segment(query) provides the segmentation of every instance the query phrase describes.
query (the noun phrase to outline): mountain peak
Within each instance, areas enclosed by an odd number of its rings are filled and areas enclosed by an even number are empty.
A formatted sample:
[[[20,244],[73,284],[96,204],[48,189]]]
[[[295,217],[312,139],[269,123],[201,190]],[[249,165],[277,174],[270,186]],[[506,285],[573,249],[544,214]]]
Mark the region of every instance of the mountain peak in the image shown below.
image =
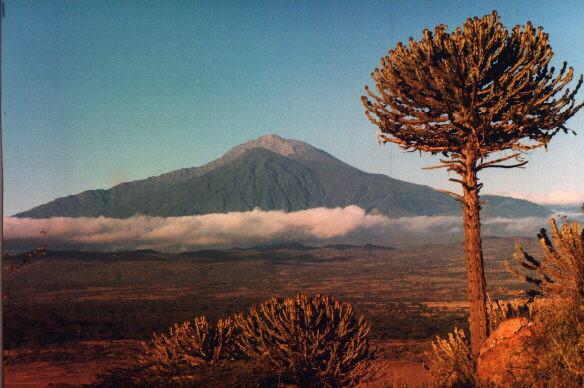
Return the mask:
[[[274,133],[263,135],[255,139],[249,141],[252,142],[286,142],[290,140],[286,139],[285,139],[278,135]]]
[[[303,144],[302,142],[295,140],[291,140],[285,139],[275,134],[268,134],[260,137],[256,139],[251,140],[241,145],[244,148],[265,148],[273,152],[286,156],[292,155],[296,153],[295,148]]]
[[[286,157],[295,156],[307,156],[318,151],[308,144],[298,140],[283,138],[276,134],[267,134],[246,142],[233,148],[224,155],[223,158],[230,159],[237,158],[246,151],[258,148],[264,148],[270,151]]]
[[[331,159],[336,160],[325,152],[317,149],[306,143],[295,139],[285,139],[276,134],[267,134],[234,147],[228,151],[221,157],[201,166],[180,169],[154,177],[147,179],[171,183],[183,182],[205,174],[237,159],[245,153],[252,150],[265,149],[274,153],[297,160],[330,161]]]

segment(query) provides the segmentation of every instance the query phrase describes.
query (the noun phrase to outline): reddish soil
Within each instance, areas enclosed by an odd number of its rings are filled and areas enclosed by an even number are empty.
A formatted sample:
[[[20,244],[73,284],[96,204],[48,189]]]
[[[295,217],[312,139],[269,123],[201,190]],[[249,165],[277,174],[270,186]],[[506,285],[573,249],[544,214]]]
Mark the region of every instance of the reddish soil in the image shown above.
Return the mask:
[[[10,387],[45,387],[52,386],[56,387],[77,386],[92,383],[97,375],[105,373],[113,367],[121,367],[125,365],[131,365],[134,356],[140,347],[139,341],[118,340],[120,341],[85,341],[66,346],[31,349],[30,348],[13,350],[5,353],[6,360],[5,367],[5,386]]]
[[[50,347],[33,349],[29,348],[21,348],[6,352],[5,383],[7,387],[69,387],[80,386],[94,382],[96,377],[115,367],[130,366],[140,348],[139,341],[119,340],[121,341],[85,341],[61,347]],[[381,387],[397,384],[419,385],[427,381],[427,372],[423,367],[422,354],[428,345],[428,341],[411,341],[391,340],[377,343],[381,351],[381,356],[379,361],[381,365],[380,378],[374,382],[364,385],[368,387]]]

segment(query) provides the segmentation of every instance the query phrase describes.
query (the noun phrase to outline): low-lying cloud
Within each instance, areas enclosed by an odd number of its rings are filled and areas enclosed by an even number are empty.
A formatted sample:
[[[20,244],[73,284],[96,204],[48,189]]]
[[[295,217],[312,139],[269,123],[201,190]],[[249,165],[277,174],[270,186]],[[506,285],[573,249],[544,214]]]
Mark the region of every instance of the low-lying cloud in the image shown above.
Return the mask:
[[[107,251],[150,249],[166,252],[177,252],[210,248],[246,247],[287,243],[302,243],[310,245],[321,245],[335,243],[363,244],[367,243],[400,246],[422,243],[460,240],[462,227],[460,217],[450,216],[426,216],[391,218],[383,215],[367,213],[356,205],[343,208],[317,208],[293,212],[256,210],[245,212],[176,217],[160,217],[138,216],[127,219],[99,218],[70,218],[58,217],[46,219],[36,219],[8,217],[4,219],[5,234],[9,249],[22,250],[31,249],[39,245],[41,231],[47,231],[46,242],[50,249],[73,249]],[[537,230],[546,224],[547,219],[530,217],[518,219],[500,218],[487,219],[483,222],[484,234],[495,236],[534,236]]]

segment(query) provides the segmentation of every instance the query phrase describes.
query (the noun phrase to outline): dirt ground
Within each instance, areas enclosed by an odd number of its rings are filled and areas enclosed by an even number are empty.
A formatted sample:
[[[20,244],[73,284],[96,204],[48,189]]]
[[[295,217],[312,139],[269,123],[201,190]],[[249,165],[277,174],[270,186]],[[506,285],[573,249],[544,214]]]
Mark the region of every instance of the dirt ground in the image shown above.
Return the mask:
[[[5,352],[5,386],[10,387],[55,387],[78,386],[92,383],[97,375],[105,373],[112,368],[132,365],[136,352],[140,349],[139,341],[123,340],[116,341],[83,341],[76,344],[55,347],[33,348],[21,348]]]
[[[332,295],[353,305],[372,325],[371,338],[382,350],[380,360],[383,377],[369,387],[420,385],[429,378],[421,355],[430,348],[429,338],[446,334],[456,326],[464,329],[467,324],[465,274],[461,245],[457,244],[431,245],[405,250],[367,246],[313,247],[274,247],[220,251],[205,251],[176,255],[145,251],[118,253],[52,252],[45,258],[24,267],[5,280],[5,338],[6,359],[5,382],[7,387],[79,386],[92,383],[98,375],[107,373],[108,369],[131,366],[139,350],[139,340],[146,340],[156,333],[166,331],[170,325],[204,315],[213,321],[240,312],[273,296],[284,297],[299,293]],[[518,283],[504,268],[504,262],[514,251],[515,239],[485,239],[485,260],[489,284],[496,284],[492,296],[505,295],[500,289],[517,290]]]
[[[83,341],[76,344],[58,347],[50,347],[33,349],[23,348],[6,352],[5,377],[5,387],[76,387],[92,383],[98,375],[107,373],[112,367],[131,366],[140,347],[139,341],[119,340],[121,341]],[[381,365],[379,380],[363,385],[373,388],[405,383],[411,386],[416,386],[427,381],[427,371],[423,368],[422,356],[423,352],[429,345],[429,341],[405,340],[378,341],[377,344],[382,352],[378,361]]]

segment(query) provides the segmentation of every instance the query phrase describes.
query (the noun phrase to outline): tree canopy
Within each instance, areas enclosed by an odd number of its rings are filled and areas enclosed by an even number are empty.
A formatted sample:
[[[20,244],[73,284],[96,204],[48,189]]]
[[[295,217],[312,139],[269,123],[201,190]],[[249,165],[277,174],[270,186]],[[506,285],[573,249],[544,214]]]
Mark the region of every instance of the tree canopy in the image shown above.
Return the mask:
[[[573,78],[573,69],[565,63],[558,72],[550,63],[553,53],[547,35],[541,27],[536,28],[529,22],[524,26],[516,26],[510,31],[503,25],[496,11],[489,15],[467,19],[463,26],[448,34],[446,24],[435,26],[434,32],[424,29],[422,39],[417,42],[411,37],[407,46],[401,43],[381,59],[381,67],[375,69],[372,75],[378,94],[365,87],[368,95],[362,97],[367,117],[380,128],[382,141],[396,143],[403,149],[440,153],[460,160],[466,147],[474,148],[481,162],[476,168],[496,167],[497,163],[517,157],[524,151],[546,145],[558,131],[570,131],[564,123],[583,106],[575,104],[575,97],[582,83],[582,75],[573,90],[566,88]],[[521,152],[494,161],[484,161],[492,152],[512,150]],[[444,167],[457,170],[455,163]]]

